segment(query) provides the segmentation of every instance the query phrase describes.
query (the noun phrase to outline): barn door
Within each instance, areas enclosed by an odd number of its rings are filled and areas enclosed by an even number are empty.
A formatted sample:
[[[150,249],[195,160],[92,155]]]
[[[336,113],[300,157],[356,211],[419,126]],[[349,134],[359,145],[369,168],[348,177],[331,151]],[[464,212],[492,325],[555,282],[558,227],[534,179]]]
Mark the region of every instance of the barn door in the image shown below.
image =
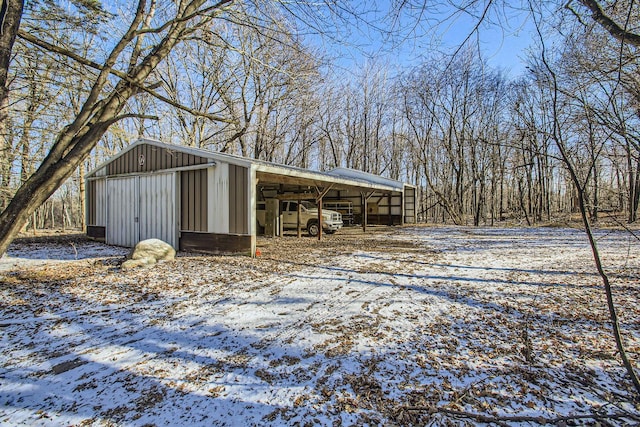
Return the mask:
[[[139,177],[116,178],[111,178],[107,179],[107,214],[106,237],[106,243],[119,246],[132,247],[139,241],[139,222],[138,218],[139,200]]]
[[[176,209],[176,175],[172,173],[153,175],[107,179],[108,210],[106,242],[110,244],[128,247],[132,247],[141,240],[156,238],[163,240],[176,248],[177,244]]]
[[[176,175],[172,173],[147,176],[141,176],[139,183],[139,230],[140,236],[139,240],[143,240],[151,238],[158,238],[168,243],[175,248],[177,248],[176,205]]]

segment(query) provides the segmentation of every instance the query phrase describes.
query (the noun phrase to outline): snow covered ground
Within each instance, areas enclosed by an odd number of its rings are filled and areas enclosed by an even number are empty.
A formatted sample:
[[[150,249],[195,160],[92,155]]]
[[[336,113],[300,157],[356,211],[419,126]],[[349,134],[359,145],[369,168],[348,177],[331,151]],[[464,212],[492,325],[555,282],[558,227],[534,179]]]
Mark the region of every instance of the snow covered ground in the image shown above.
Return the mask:
[[[419,227],[385,228],[364,235],[351,228],[323,240],[287,238],[258,240],[262,255],[255,259],[237,256],[214,257],[185,254],[151,268],[122,271],[116,266],[127,250],[85,241],[15,243],[0,261],[0,425],[246,426],[251,425],[460,425],[479,422],[514,425],[535,425],[547,421],[592,425],[595,419],[614,425],[634,425],[640,422],[640,408],[616,353],[603,291],[584,234],[577,230],[553,228],[505,229]],[[638,304],[640,241],[624,231],[598,231],[598,242],[613,284],[622,328],[632,361],[640,358],[640,311]]]

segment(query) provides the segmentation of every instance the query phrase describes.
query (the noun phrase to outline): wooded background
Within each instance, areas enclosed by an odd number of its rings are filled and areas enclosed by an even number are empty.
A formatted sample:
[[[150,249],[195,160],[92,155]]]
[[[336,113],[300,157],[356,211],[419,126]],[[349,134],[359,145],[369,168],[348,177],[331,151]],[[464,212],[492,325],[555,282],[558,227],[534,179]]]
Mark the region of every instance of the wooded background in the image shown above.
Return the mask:
[[[233,3],[223,19],[212,20],[184,35],[184,39],[150,75],[152,93],[141,90],[128,100],[124,117],[113,123],[90,155],[58,191],[33,214],[27,228],[82,228],[84,226],[84,174],[141,136],[317,170],[349,167],[418,185],[418,220],[426,222],[483,225],[502,223],[532,225],[567,219],[578,209],[576,193],[553,139],[561,138],[584,187],[592,221],[606,215],[625,222],[636,222],[640,192],[640,59],[637,46],[614,37],[593,19],[583,2],[521,7],[540,31],[527,55],[527,73],[517,77],[489,66],[472,37],[454,52],[440,53],[426,48],[419,63],[400,67],[370,57],[348,70],[312,35],[302,36],[296,20],[279,9],[270,10],[270,20],[256,11],[269,3]],[[50,150],[57,134],[77,116],[106,55],[126,28],[136,5],[118,2],[109,7],[90,1],[61,2],[35,1],[26,4],[9,71],[7,117],[0,128],[0,211],[4,210],[17,190],[34,172]],[[640,8],[631,1],[602,4],[605,13],[634,32],[640,23]],[[169,10],[171,2],[157,1],[146,6],[146,20],[157,19]],[[153,49],[153,35],[150,31],[143,51]],[[473,1],[477,16],[489,5]],[[348,23],[359,12],[353,9],[344,20]],[[333,29],[325,27],[323,35],[331,37]]]

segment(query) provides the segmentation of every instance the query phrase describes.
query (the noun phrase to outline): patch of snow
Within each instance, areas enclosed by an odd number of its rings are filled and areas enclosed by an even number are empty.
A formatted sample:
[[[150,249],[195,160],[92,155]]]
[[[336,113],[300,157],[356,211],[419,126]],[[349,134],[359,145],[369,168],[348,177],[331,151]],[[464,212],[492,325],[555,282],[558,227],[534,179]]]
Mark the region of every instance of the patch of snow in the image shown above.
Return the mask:
[[[130,249],[105,245],[98,242],[84,241],[86,242],[70,242],[61,244],[48,242],[32,243],[18,243],[11,245],[5,255],[0,258],[0,272],[13,271],[31,267],[43,266],[71,261],[84,260],[93,260],[97,258],[103,258],[118,257],[126,255]]]
[[[475,420],[453,415],[455,411],[492,416],[554,417],[606,412],[627,418],[611,422],[638,422],[640,415],[631,387],[615,353],[604,296],[584,234],[575,229],[501,229],[454,227],[409,227],[389,229],[365,235],[344,233],[326,237],[324,242],[286,238],[261,241],[263,255],[258,258],[183,255],[149,269],[123,271],[95,260],[124,255],[128,250],[90,242],[75,250],[53,243],[37,248],[14,245],[0,264],[0,330],[0,425],[227,425],[356,425],[448,423],[461,425]],[[597,231],[600,248],[615,289],[625,341],[635,356],[640,349],[637,295],[640,244],[623,232]]]

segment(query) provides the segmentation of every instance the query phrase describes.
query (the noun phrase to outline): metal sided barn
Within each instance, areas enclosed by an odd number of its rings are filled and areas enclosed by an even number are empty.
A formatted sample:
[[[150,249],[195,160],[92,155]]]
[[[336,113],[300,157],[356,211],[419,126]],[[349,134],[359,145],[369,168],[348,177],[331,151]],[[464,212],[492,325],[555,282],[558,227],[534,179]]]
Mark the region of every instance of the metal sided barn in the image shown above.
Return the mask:
[[[148,139],[140,139],[89,173],[86,185],[86,204],[87,236],[114,245],[132,247],[139,241],[150,238],[160,238],[179,250],[218,253],[239,253],[254,254],[256,242],[256,204],[262,200],[310,200],[322,203],[329,209],[341,209],[346,223],[402,225],[415,222],[415,187],[385,178],[348,169],[338,169],[328,172],[318,172],[215,152],[170,144]]]

